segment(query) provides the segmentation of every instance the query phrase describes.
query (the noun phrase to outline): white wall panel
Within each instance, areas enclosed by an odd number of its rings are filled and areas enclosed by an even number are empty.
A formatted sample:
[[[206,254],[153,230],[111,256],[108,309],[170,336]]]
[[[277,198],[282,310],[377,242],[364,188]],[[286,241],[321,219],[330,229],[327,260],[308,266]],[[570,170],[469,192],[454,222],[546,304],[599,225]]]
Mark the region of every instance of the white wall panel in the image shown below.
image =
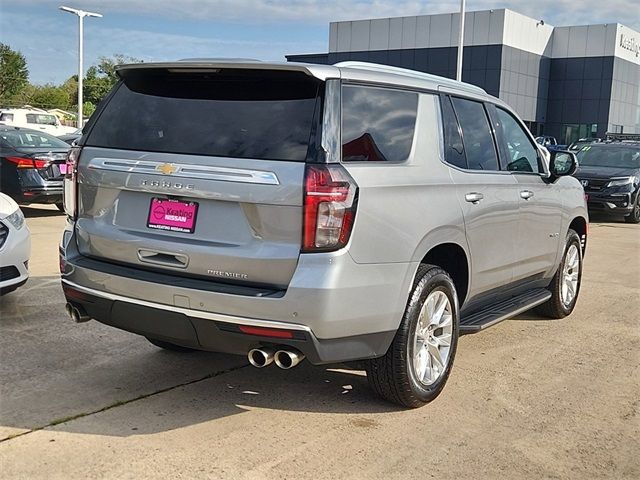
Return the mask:
[[[337,52],[345,52],[350,51],[351,47],[351,22],[339,22],[338,25],[338,29]]]
[[[558,27],[554,29],[552,40],[553,41],[552,54],[552,58],[567,58],[568,49],[569,41],[569,27]]]
[[[412,49],[416,48],[416,39],[417,21],[417,17],[413,16],[413,17],[403,17],[402,36],[402,41],[401,48],[406,49]]]
[[[362,20],[360,21],[353,21],[351,25],[351,51],[368,51],[370,46],[369,42],[370,40],[370,20]]]
[[[589,25],[586,42],[586,56],[605,56],[606,40],[606,25]]]
[[[370,50],[387,50],[389,47],[389,18],[385,19],[375,19],[371,20],[370,35]]]
[[[496,10],[490,11],[489,17],[490,19],[488,40],[488,44],[502,44],[504,39],[505,23],[505,10],[503,9]]]
[[[491,15],[489,11],[479,11],[474,13],[473,45],[485,45],[489,44],[490,22],[490,17]]]
[[[569,42],[567,54],[568,57],[584,57],[586,53],[587,36],[588,30],[588,26],[572,26],[569,30]]]
[[[333,22],[331,23],[330,23],[329,46],[329,52],[336,52],[337,50],[338,28],[338,23],[334,22]]]
[[[432,15],[431,20],[429,34],[429,47],[447,47],[451,46],[450,36],[451,32],[451,14],[440,14],[438,15]]]
[[[416,36],[415,40],[416,48],[425,48],[429,47],[429,33],[431,18],[431,16],[418,16],[417,19],[416,32]]]
[[[391,18],[390,21],[389,49],[398,49],[402,48],[402,39],[403,21],[403,17],[397,18]]]

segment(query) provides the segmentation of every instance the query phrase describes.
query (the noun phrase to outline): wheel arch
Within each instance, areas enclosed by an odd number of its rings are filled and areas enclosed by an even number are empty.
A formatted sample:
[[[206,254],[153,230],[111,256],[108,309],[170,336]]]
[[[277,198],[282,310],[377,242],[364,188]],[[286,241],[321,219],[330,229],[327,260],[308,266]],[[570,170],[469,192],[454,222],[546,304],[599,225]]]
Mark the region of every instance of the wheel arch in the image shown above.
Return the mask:
[[[573,218],[569,225],[569,229],[576,231],[580,238],[582,253],[584,255],[586,251],[588,232],[588,220],[581,216],[578,216]]]
[[[447,272],[451,277],[456,288],[459,304],[462,306],[467,296],[469,290],[470,272],[469,260],[466,252],[462,246],[456,243],[447,242],[432,247],[423,257],[420,262],[422,264],[429,264],[438,266]]]

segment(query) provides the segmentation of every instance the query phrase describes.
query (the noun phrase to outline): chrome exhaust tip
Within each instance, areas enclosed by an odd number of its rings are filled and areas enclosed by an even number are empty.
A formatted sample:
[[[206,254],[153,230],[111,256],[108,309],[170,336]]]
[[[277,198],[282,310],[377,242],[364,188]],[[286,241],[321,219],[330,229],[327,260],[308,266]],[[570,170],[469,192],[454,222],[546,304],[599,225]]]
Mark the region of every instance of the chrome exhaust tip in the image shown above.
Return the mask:
[[[267,366],[271,364],[274,360],[274,352],[272,349],[260,348],[254,348],[248,352],[247,356],[249,361],[251,365],[258,368],[262,368]]]
[[[276,365],[280,368],[285,370],[290,369],[294,367],[304,360],[305,356],[301,353],[296,351],[280,350],[276,352],[274,357]]]
[[[81,307],[77,307],[69,303],[65,304],[65,309],[67,313],[74,322],[79,323],[87,322],[91,319]]]

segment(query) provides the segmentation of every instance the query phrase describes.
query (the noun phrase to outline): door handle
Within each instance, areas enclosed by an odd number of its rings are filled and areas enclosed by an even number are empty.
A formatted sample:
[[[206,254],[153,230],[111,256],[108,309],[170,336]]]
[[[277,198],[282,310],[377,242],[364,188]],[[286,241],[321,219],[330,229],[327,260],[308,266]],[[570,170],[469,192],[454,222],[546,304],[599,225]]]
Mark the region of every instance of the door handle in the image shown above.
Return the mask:
[[[476,204],[481,200],[484,198],[483,194],[478,192],[470,192],[465,195],[465,199],[466,201],[471,203]]]
[[[534,192],[528,190],[524,190],[520,192],[520,197],[523,199],[527,200],[533,197],[534,196]]]

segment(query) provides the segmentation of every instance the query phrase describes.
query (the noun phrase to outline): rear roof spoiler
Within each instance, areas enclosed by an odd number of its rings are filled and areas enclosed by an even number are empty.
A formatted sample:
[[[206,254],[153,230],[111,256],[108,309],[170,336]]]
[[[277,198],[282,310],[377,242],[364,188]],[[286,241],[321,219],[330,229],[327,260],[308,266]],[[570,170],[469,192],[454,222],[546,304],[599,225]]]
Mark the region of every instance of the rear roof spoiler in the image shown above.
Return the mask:
[[[246,59],[188,59],[172,62],[163,62],[124,64],[116,67],[117,74],[121,77],[130,71],[136,71],[150,69],[165,69],[169,71],[183,72],[213,71],[221,69],[239,69],[262,70],[270,70],[300,72],[313,77],[323,80],[330,78],[340,78],[340,70],[333,66],[295,63],[291,62],[264,62]]]

